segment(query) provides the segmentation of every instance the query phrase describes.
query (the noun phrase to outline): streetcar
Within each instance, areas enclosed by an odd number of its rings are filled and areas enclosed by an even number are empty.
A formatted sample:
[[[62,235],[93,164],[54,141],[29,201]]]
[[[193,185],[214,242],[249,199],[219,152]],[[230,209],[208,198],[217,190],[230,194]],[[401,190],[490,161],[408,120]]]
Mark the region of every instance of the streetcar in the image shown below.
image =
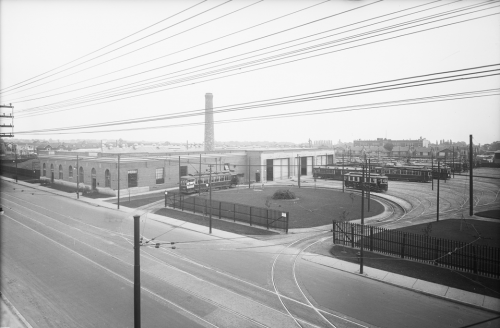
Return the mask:
[[[182,176],[180,179],[180,192],[186,194],[195,193],[199,191],[207,191],[210,187],[210,183],[213,190],[214,189],[225,189],[235,187],[238,183],[238,177],[235,173],[229,172],[215,172],[210,174],[205,173],[200,175],[194,175]],[[209,182],[211,177],[211,183]]]
[[[347,173],[354,172],[361,172],[362,168],[358,166],[350,166],[328,165],[330,166],[318,167],[313,167],[313,177],[319,179],[342,180],[343,180],[342,175]]]
[[[369,178],[366,174],[364,178],[365,180],[365,190],[380,192],[388,190],[388,177],[384,175],[376,174],[371,174]],[[363,178],[363,174],[358,172],[349,172],[344,175],[344,183],[346,188],[361,189],[362,185]]]
[[[380,174],[386,175],[390,180],[394,180],[414,182],[430,182],[432,174],[431,175],[431,170],[424,167],[402,166],[386,166],[382,167],[373,167],[370,171]]]

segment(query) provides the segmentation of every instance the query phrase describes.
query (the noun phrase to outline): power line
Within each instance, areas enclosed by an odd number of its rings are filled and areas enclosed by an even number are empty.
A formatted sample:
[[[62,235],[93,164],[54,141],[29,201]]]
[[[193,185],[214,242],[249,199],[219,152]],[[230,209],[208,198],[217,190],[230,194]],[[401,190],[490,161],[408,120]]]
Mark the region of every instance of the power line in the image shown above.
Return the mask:
[[[229,76],[241,74],[246,73],[253,71],[271,67],[279,65],[287,64],[293,62],[331,53],[345,50],[361,46],[384,41],[391,39],[397,38],[408,35],[422,32],[442,27],[456,24],[485,17],[493,15],[497,15],[499,13],[494,13],[496,14],[492,14],[470,19],[439,26],[427,29],[409,33],[385,39],[375,41],[359,45],[357,45],[347,48],[324,53],[286,62],[272,65],[242,72],[237,73],[225,76],[219,78],[224,78]],[[164,91],[174,88],[169,88],[169,89],[150,92],[144,94],[112,100],[113,101],[139,96],[152,93]],[[206,80],[202,81],[203,82],[213,80],[218,78],[214,78]],[[25,111],[31,110],[38,109],[36,106],[35,108],[24,110]],[[348,43],[355,42],[360,40],[345,42]],[[86,107],[86,106],[75,107],[77,108]],[[109,102],[110,101],[105,102],[97,103],[98,104]],[[382,34],[392,33],[391,32],[387,32]],[[236,68],[232,70],[240,70]],[[95,103],[90,105],[96,105]],[[75,109],[74,107],[69,109]],[[270,60],[275,61],[276,59]],[[319,50],[324,50],[323,48]],[[38,110],[43,110],[42,108]],[[379,34],[378,36],[383,35]],[[46,112],[48,109],[45,109]]]
[[[208,0],[204,0],[200,2],[179,12],[164,19],[147,27],[140,30],[120,39],[100,48],[80,57],[43,73],[28,79],[13,85],[0,90],[0,93],[8,91],[5,90],[15,86],[46,74],[72,63],[97,52],[110,46],[126,39],[132,36],[152,27],[167,20],[184,12],[199,5]],[[55,73],[57,74],[61,72]]]
[[[67,93],[81,90],[116,81],[146,73],[159,69],[174,65],[194,59],[202,57],[232,48],[252,42],[287,31],[313,23],[354,10],[358,9],[365,6],[361,6],[347,11],[332,15],[287,29],[248,41],[228,47],[204,54],[200,55],[167,65],[123,77],[93,85],[72,90],[56,94],[43,97],[25,100],[20,101],[20,102],[36,100]],[[343,28],[349,26],[358,24],[367,21],[393,14],[398,12],[394,12],[392,13],[383,15],[358,22],[346,25],[336,28],[317,33],[311,35],[270,46],[229,57],[190,68],[167,74],[165,75],[169,75],[198,67],[207,65],[229,59],[274,47],[306,38],[316,35]],[[383,21],[367,25],[339,33],[326,36],[318,39],[305,42],[304,43],[312,42],[321,39],[344,33],[378,24],[391,20],[415,14],[420,12],[437,8],[445,5],[449,5],[450,3],[411,13],[400,16]],[[484,3],[474,5],[452,10],[447,12],[429,16],[427,17],[439,16],[444,15],[450,12],[466,10],[470,7],[482,6]],[[149,80],[156,79],[164,75],[161,76],[140,81],[128,84],[129,85],[138,83]],[[423,5],[419,5],[404,10],[414,9]],[[393,26],[405,25],[409,23],[405,23],[403,24],[397,24]],[[111,90],[125,87],[123,86],[110,89]],[[426,18],[422,18],[410,22],[418,21]],[[251,57],[261,56],[264,54],[260,54]],[[283,48],[273,51],[278,51],[287,48]],[[95,93],[96,94],[103,93],[103,91]],[[42,93],[52,91],[52,90],[41,92]],[[89,96],[78,97],[81,98],[85,98]],[[389,26],[383,29],[391,28]],[[102,75],[95,78],[105,76]],[[89,79],[81,82],[89,81]],[[56,89],[67,87],[65,86]],[[135,67],[136,65],[128,67]],[[11,100],[16,101],[17,99]],[[293,45],[292,47],[298,45]],[[124,70],[122,69],[117,71]],[[461,0],[457,0],[456,2]],[[112,73],[108,73],[107,75]]]
[[[241,104],[222,106],[216,108],[215,114],[219,113],[256,108],[260,108],[306,101],[322,100],[336,97],[356,95],[366,93],[386,91],[397,89],[401,86],[405,85],[408,87],[420,86],[430,84],[428,83],[421,83],[444,79],[457,78],[459,79],[440,81],[438,83],[450,82],[460,80],[465,76],[476,74],[499,71],[500,68],[479,72],[468,73],[422,80],[394,84],[349,91],[326,94],[314,96],[309,96],[312,94],[325,93],[324,91],[278,98],[264,101],[257,101]],[[57,130],[77,129],[126,124],[133,124],[159,120],[180,118],[200,115],[204,115],[204,109],[174,113],[165,115],[142,118],[136,118],[129,120],[117,121],[72,127],[61,128],[57,128]],[[351,87],[347,87],[330,90],[328,92],[355,88],[360,86],[355,86]],[[362,85],[363,86],[371,86],[387,82],[378,82]],[[411,78],[397,79],[394,81],[413,79],[416,77],[409,77]],[[297,98],[307,94],[307,97],[296,99],[288,99],[291,98]],[[433,74],[427,74],[427,76],[441,74],[443,73],[435,73]],[[36,130],[39,132],[48,130]],[[49,132],[55,129],[48,129]],[[498,66],[499,64],[490,66]]]
[[[368,5],[363,5],[363,6],[340,13],[332,15],[316,20],[278,32],[274,33],[248,41],[235,45],[221,49],[201,55],[175,63],[176,64],[197,58],[205,56],[225,50],[255,41],[274,35],[300,27],[307,25],[329,18],[339,15],[343,13],[367,6]],[[327,2],[328,0],[322,2],[302,9],[294,12],[290,14],[284,15],[275,19],[270,20],[264,23],[258,24],[251,27],[251,28],[256,27],[264,24],[299,12]],[[89,79],[82,81],[83,82],[96,78],[97,78],[117,72],[125,69],[121,69],[120,70]],[[156,58],[162,58],[174,54],[176,54],[185,50],[192,48],[192,47],[166,55]],[[125,68],[126,69],[131,68],[151,61],[147,61],[142,63]],[[250,29],[250,28],[247,28],[234,33],[229,34],[223,37],[244,31]],[[209,43],[207,42],[193,46],[195,47],[202,44]],[[217,38],[209,42],[214,41],[221,38]],[[137,73],[127,77],[138,75]],[[97,65],[87,68],[88,69],[97,66]],[[81,82],[71,84],[72,85],[77,84]],[[377,2],[384,1],[382,0],[378,0]],[[123,79],[122,77],[117,80]],[[120,58],[116,57],[112,59]],[[163,66],[159,68],[166,67]],[[61,88],[56,88],[56,90]],[[152,71],[148,70],[147,72]],[[101,83],[96,85],[103,84]],[[103,63],[97,64],[99,65]],[[52,80],[51,82],[56,80]],[[113,81],[115,80],[110,80]],[[48,90],[51,91],[53,90]],[[49,91],[44,91],[47,92]],[[66,93],[68,92],[63,92]]]
[[[322,109],[281,114],[267,115],[251,117],[237,119],[233,119],[214,121],[215,124],[230,123],[257,120],[272,119],[288,117],[335,113],[357,111],[369,109],[381,108],[417,104],[454,100],[491,96],[499,95],[500,89],[496,89],[497,93],[484,95],[466,95],[466,93],[460,94],[456,94],[442,95],[393,101],[378,103],[347,106]],[[198,122],[196,123],[189,123],[173,125],[133,128],[110,130],[103,130],[83,132],[68,132],[36,133],[25,131],[17,132],[17,134],[36,134],[40,135],[49,134],[61,134],[90,133],[111,132],[152,129],[181,127],[201,125],[205,125],[205,122]],[[436,98],[445,98],[447,97],[452,99],[433,99]]]

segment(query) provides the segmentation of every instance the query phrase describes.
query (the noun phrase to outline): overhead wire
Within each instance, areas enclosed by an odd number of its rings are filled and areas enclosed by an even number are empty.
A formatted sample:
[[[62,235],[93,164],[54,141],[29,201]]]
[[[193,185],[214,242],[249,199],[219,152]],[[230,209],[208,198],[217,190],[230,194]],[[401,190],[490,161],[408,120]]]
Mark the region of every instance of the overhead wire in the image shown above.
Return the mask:
[[[222,106],[226,109],[219,109],[214,111],[214,114],[246,110],[249,109],[260,108],[272,106],[284,105],[307,101],[314,101],[340,97],[350,96],[369,93],[386,91],[410,87],[414,87],[432,84],[459,81],[465,79],[464,76],[488,72],[499,72],[500,68],[497,69],[474,73],[461,74],[453,76],[449,76],[403,83],[398,83],[391,85],[387,85],[356,90],[333,93],[310,97],[292,99],[263,103],[259,101],[254,105],[249,105],[236,107],[232,106]],[[204,110],[194,110],[196,111],[180,112],[174,113],[160,117],[156,116],[151,118],[137,118],[133,120],[121,121],[69,127],[63,127],[38,130],[32,130],[32,132],[39,132],[59,130],[58,131],[66,130],[85,129],[99,127],[143,123],[153,121],[184,118],[188,117],[204,115]],[[443,81],[434,81],[439,79],[448,79]],[[26,133],[26,131],[21,131],[17,133]],[[345,88],[340,88],[336,90],[347,89]],[[484,77],[483,75],[476,78]],[[457,78],[451,80],[449,78]]]
[[[493,64],[473,67],[447,71],[426,74],[395,79],[357,85],[311,92],[299,94],[267,99],[229,105],[213,107],[216,113],[221,109],[239,106],[275,101],[285,99],[298,97],[343,90],[381,84],[415,79],[425,77],[454,73],[487,68],[496,66],[500,66],[500,63],[496,64]],[[144,117],[100,123],[97,124],[74,126],[70,128],[82,128],[104,126],[115,123],[119,124],[138,123],[151,120],[158,120],[176,115],[195,113],[204,113],[205,109],[200,107],[200,109],[187,111],[177,112],[167,114]]]
[[[446,26],[464,22],[490,16],[500,14],[495,12],[495,14],[487,15],[453,23],[427,29],[409,33],[386,39],[379,40],[372,42],[354,46],[349,48],[338,50],[311,56],[305,58],[301,58],[297,60],[293,60],[288,62],[275,64],[270,66],[262,67],[256,69],[243,72],[239,72],[234,74],[228,75],[221,77],[223,78],[234,75],[240,74],[271,67],[274,66],[286,64],[300,60],[307,59],[321,55],[329,54],[329,53],[341,51],[357,47],[387,40],[400,37],[425,31]],[[157,92],[166,91],[166,90],[156,90],[158,91],[149,92],[144,94],[121,98],[119,100],[133,97],[140,96]],[[205,82],[210,80],[219,79],[215,78],[213,79],[209,79],[201,82]],[[73,109],[87,106],[79,106],[81,107],[70,108]],[[102,102],[100,103],[105,103],[110,101]],[[168,90],[174,88],[169,88]],[[91,105],[96,105],[95,103]],[[115,101],[117,100],[112,100]]]
[[[251,29],[277,20],[305,10],[326,2],[326,1],[320,3],[289,13],[255,25],[227,34],[223,36],[188,47],[150,60],[111,72],[95,77],[94,77],[81,81],[53,89],[38,93],[33,95],[27,96],[20,98],[20,99],[56,90],[91,80],[115,73],[128,69],[142,65],[165,57],[183,52],[197,47],[203,45],[237,34]],[[335,16],[336,15],[332,15],[325,17],[308,23],[308,24],[313,23]],[[388,16],[392,14],[391,12],[390,14],[386,14],[378,17]],[[401,10],[397,12],[408,10],[412,8]],[[260,38],[249,41],[250,42],[261,39]],[[416,6],[414,7],[418,7],[426,5],[426,4]],[[432,2],[443,1],[441,0],[436,0]],[[324,33],[322,32],[317,34]],[[370,20],[375,18],[371,18]]]
[[[92,87],[112,82],[142,74],[177,64],[208,55],[245,44],[287,31],[328,18],[345,13],[346,11],[332,15],[300,25],[258,38],[228,47],[204,54],[200,55],[174,63],[127,76],[81,88],[68,91],[53,95],[21,101],[21,102],[35,100],[71,92],[77,91]],[[393,14],[395,13],[390,13],[358,22],[346,25],[310,35],[300,38],[265,47],[263,48],[232,56],[200,65],[174,72],[166,74],[140,81],[127,84],[131,85],[154,79],[156,79],[166,75],[169,75],[207,65],[229,59],[252,53],[295,41],[331,31],[343,28],[349,26],[359,24],[359,23]],[[367,25],[346,31],[320,38],[320,39],[344,33],[382,23],[391,20],[415,14],[424,11],[433,9],[456,2],[461,0],[456,0],[456,1],[442,5],[437,6],[423,10],[400,16],[383,21]],[[472,6],[468,6],[466,7],[452,10],[451,12],[455,11],[459,11],[467,9]],[[111,90],[122,88],[128,85],[124,85],[110,89]],[[475,7],[484,5],[486,3],[479,3],[481,4],[471,5]],[[421,4],[417,6],[405,9],[407,10],[422,6]],[[438,14],[438,16],[450,13],[450,11],[447,12]],[[75,99],[86,98],[89,96],[82,96]],[[107,91],[100,91],[95,94],[101,94]],[[312,42],[319,39],[304,42],[305,43]],[[249,57],[263,56],[260,54]],[[349,11],[362,8],[358,7],[350,10]],[[393,26],[398,26],[402,24],[397,24]],[[431,15],[430,18],[437,15]],[[417,20],[421,20],[427,18],[422,18]],[[272,52],[277,51],[282,49],[271,51]],[[153,84],[157,82],[149,82]],[[485,2],[492,1],[489,0]],[[293,47],[298,45],[293,45]],[[364,33],[359,35],[366,34]]]
[[[202,57],[222,51],[253,42],[259,40],[275,35],[286,32],[291,30],[324,20],[325,19],[340,15],[341,14],[361,8],[370,5],[368,4],[359,7],[342,12],[331,15],[299,25],[277,32],[273,33],[248,41],[220,49],[204,54],[200,55],[187,59],[181,61],[173,64],[176,64]],[[272,21],[291,15],[324,3],[330,1],[328,0],[322,2],[296,11],[286,15],[281,16],[263,23],[252,26],[251,28],[259,26]],[[119,78],[120,79],[111,80],[111,82],[134,76],[158,69],[166,67],[166,66],[161,66],[161,67],[125,77]],[[232,35],[236,33],[250,29],[249,28],[233,33],[227,35]],[[168,55],[179,53],[185,50],[181,50]],[[99,76],[97,78],[114,73],[113,71],[111,73]],[[384,0],[379,0],[371,4],[373,4]],[[138,65],[134,65],[127,68],[136,67]],[[76,90],[84,89],[89,87],[81,88]],[[121,69],[114,72],[117,72],[125,69]],[[167,56],[167,55],[160,57],[157,57],[160,58]],[[96,85],[100,85],[104,83],[100,83]],[[72,90],[67,92],[73,92]],[[23,100],[26,101],[31,101],[29,100]],[[213,40],[220,39],[218,38]],[[86,80],[81,82],[88,81]],[[142,64],[147,62],[143,62]],[[442,1],[438,0],[436,1]],[[168,66],[172,65],[167,65]]]
[[[0,94],[8,89],[41,76],[45,74],[49,73],[62,67],[75,62],[79,60],[95,53],[117,43],[126,39],[143,31],[161,23],[186,11],[195,7],[208,0],[202,0],[202,1],[175,14],[170,16],[144,28],[129,35],[100,48],[80,57],[43,73],[13,85],[0,90]],[[57,74],[61,72],[55,73]]]
[[[282,114],[268,115],[227,120],[214,121],[214,124],[241,122],[256,120],[273,119],[278,118],[300,116],[314,115],[330,113],[335,113],[355,111],[378,108],[390,107],[426,103],[433,102],[454,100],[498,95],[498,93],[493,94],[483,95],[463,95],[462,97],[449,99],[440,99],[424,100],[431,98],[449,97],[456,96],[455,94],[418,98],[401,100],[382,103],[338,107],[315,110],[295,112]],[[41,135],[46,134],[69,134],[80,133],[84,134],[89,133],[108,132],[125,131],[150,129],[167,128],[192,126],[205,125],[205,122],[197,122],[195,123],[189,123],[173,125],[122,129],[79,132],[54,132],[50,133],[18,132],[16,134],[37,134]]]

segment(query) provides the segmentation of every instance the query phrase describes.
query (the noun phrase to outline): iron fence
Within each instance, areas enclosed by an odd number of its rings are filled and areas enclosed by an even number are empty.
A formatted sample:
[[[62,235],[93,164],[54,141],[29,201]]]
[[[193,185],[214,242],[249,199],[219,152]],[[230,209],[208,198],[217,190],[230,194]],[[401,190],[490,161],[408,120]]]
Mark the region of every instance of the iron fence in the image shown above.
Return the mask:
[[[288,233],[289,212],[285,212],[276,210],[220,201],[214,200],[211,201],[202,197],[175,194],[168,195],[166,205],[184,211],[189,211],[195,213],[199,213],[208,216],[211,210],[212,217],[221,219],[222,218],[240,222],[247,223],[251,226],[257,226],[285,231],[285,233]]]
[[[468,243],[432,237],[427,235],[416,234],[365,225],[364,230],[364,246],[366,250],[426,263],[447,268],[454,269],[494,278],[500,278],[500,248],[474,244],[480,237]],[[361,225],[348,222],[341,222],[333,221],[333,244],[347,245],[353,248],[360,248],[361,232]]]

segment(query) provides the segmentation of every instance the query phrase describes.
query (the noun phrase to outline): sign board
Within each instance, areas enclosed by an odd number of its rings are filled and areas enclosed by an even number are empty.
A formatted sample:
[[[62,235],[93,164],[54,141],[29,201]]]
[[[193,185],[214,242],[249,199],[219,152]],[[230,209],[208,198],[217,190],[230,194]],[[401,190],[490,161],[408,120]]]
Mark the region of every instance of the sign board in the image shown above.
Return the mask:
[[[281,215],[283,216],[281,217],[286,217],[286,213],[284,212],[283,211]]]

